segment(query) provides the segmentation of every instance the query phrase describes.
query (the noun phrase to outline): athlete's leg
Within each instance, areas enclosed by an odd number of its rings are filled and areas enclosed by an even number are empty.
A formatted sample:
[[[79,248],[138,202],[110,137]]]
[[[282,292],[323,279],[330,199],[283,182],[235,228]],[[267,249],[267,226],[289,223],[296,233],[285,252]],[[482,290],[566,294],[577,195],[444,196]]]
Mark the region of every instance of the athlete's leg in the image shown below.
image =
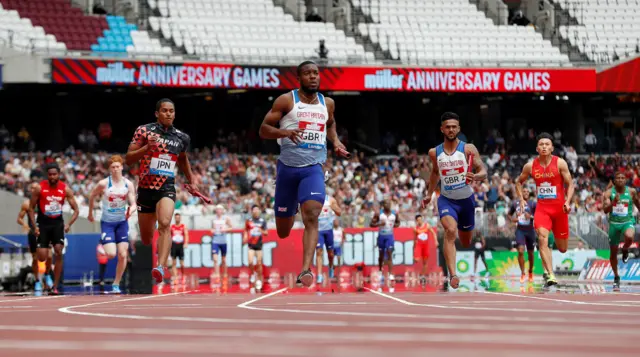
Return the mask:
[[[520,267],[521,273],[521,282],[525,281],[524,280],[525,274],[525,263],[524,254],[525,246],[523,245],[519,245],[517,246],[518,258],[518,262]]]
[[[116,244],[116,234],[115,229],[116,227],[114,223],[108,222],[100,222],[102,234],[101,239],[101,243],[108,259],[110,260],[115,258],[117,253]]]
[[[334,268],[334,249],[327,249],[329,270],[330,271],[330,275],[333,274]]]
[[[393,273],[393,261],[394,241],[390,240],[388,247],[387,245],[386,253],[387,267],[388,269],[387,276],[389,280],[392,280],[394,276]]]
[[[284,238],[288,237],[294,224],[298,203],[297,197],[299,182],[299,173],[300,169],[286,166],[279,161],[277,163],[277,172],[276,176],[274,204],[276,228],[279,238]]]
[[[255,276],[253,275],[256,274],[256,265],[254,264],[255,252],[253,249],[248,249],[248,256],[247,254],[248,260],[248,266],[251,276]]]
[[[55,260],[54,275],[54,287],[57,288],[61,279],[61,276],[63,268],[63,253],[64,243],[55,244],[53,248]]]
[[[140,232],[140,236],[141,240],[144,245],[150,245],[152,242],[156,226],[157,220],[155,212],[149,213],[138,212],[138,221]]]
[[[449,275],[452,277],[456,275],[456,252],[455,241],[457,237],[458,233],[458,225],[454,217],[450,216],[445,216],[440,219],[444,229],[444,254],[447,267],[449,271]],[[457,288],[457,286],[453,286],[451,287]]]
[[[525,243],[528,255],[529,267],[529,278],[531,282],[533,279],[533,271],[535,262],[534,257],[535,238],[535,234],[534,231],[530,231],[526,233],[525,238]]]
[[[304,226],[303,243],[303,256],[302,271],[306,271],[310,269],[311,263],[318,240],[318,218],[322,210],[323,203],[311,199],[302,203],[302,214]],[[323,191],[323,198],[324,196],[324,189]]]
[[[626,229],[624,231],[624,244],[622,248],[622,255],[623,263],[624,263],[628,262],[629,248],[633,242],[633,241],[635,234],[635,226],[631,223],[627,225],[626,224]]]
[[[219,278],[221,277],[220,272],[219,259],[220,249],[220,245],[215,243],[212,243],[212,250],[213,266],[214,274]]]
[[[113,284],[115,286],[119,286],[123,275],[127,266],[128,254],[129,245],[128,241],[126,242],[121,242],[117,244],[118,259],[115,278]]]
[[[170,234],[170,227],[175,207],[175,201],[168,197],[162,197],[156,205],[156,213],[158,225],[158,265],[163,267],[166,266],[170,251],[172,241]]]
[[[555,243],[558,249],[561,253],[565,253],[568,249],[569,235],[570,235],[569,228],[568,215],[561,211],[552,217],[553,223],[553,231],[555,239]]]
[[[108,259],[110,260],[115,258],[117,253],[117,248],[115,242],[116,241],[112,241],[107,243],[103,243],[103,248]]]
[[[297,193],[297,199],[301,207],[301,211],[304,225],[303,244],[303,253],[302,272],[299,276],[301,283],[306,286],[310,286],[313,282],[313,276],[310,272],[310,268],[318,240],[318,218],[324,205],[325,193],[324,174],[320,165],[316,165],[306,168],[300,172],[302,178],[299,182]]]
[[[617,258],[618,252],[618,244],[611,244],[610,247],[610,262],[611,268],[614,274],[614,278],[616,281],[619,279],[618,266],[618,256]]]
[[[222,277],[225,278],[228,276],[227,269],[226,257],[227,253],[227,244],[220,244],[221,265],[222,271]]]
[[[317,274],[316,279],[319,284],[322,280],[323,262],[324,247],[326,243],[326,231],[322,231],[324,232],[319,232],[318,236],[318,240],[316,246],[316,266]]]
[[[551,277],[553,274],[552,251],[548,244],[549,230],[546,228],[541,227],[537,227],[536,230],[537,235],[539,244],[538,247],[540,254],[540,256],[544,269]]]
[[[263,281],[263,254],[262,250],[257,250],[256,253],[256,264],[257,280]]]
[[[177,245],[174,243],[172,243],[170,256],[172,261],[172,265],[171,269],[172,279],[176,279],[174,278],[177,277]]]

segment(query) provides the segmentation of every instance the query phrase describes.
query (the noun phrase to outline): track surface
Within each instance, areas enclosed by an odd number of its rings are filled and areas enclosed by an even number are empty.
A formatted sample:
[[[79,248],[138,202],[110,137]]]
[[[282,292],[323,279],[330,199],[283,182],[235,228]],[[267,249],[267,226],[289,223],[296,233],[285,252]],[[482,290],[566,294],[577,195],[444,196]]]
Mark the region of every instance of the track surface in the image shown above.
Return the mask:
[[[561,289],[553,293],[537,291],[524,293],[475,292],[455,293],[368,292],[337,294],[293,293],[284,289],[265,295],[231,294],[223,296],[190,292],[161,295],[131,296],[80,296],[24,297],[0,296],[0,348],[3,357],[37,355],[73,357],[87,356],[175,356],[360,356],[375,357],[404,356],[425,356],[435,353],[448,356],[599,356],[638,356],[634,341],[640,334],[640,292],[613,293],[609,292],[584,293],[579,290]]]

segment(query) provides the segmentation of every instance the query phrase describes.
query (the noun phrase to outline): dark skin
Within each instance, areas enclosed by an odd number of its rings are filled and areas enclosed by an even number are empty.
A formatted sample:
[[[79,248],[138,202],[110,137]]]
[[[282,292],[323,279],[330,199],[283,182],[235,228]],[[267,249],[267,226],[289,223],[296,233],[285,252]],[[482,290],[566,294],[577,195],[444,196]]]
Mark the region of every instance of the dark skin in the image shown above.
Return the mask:
[[[67,201],[73,210],[73,214],[69,222],[65,223],[64,229],[65,233],[69,232],[71,227],[77,219],[79,215],[79,209],[72,190],[67,186],[65,189],[65,196]],[[62,252],[65,244],[57,244],[53,246],[56,263],[54,273],[54,286],[58,286],[61,277],[63,265],[63,256]],[[33,189],[28,212],[30,219],[36,223],[35,209],[38,204],[40,199],[41,189],[40,185],[35,185]],[[55,188],[59,181],[60,172],[54,168],[50,168],[47,172],[50,187]],[[37,257],[40,262],[44,262],[49,261],[49,248],[37,248]],[[37,237],[40,235],[40,230],[37,225],[33,234]],[[48,266],[46,271],[50,271],[50,266]]]
[[[520,244],[517,248],[518,252],[518,260],[521,271],[524,276],[525,269],[524,252],[525,246]],[[528,258],[530,263],[529,268],[529,273],[532,274],[533,272],[534,254],[534,250],[527,250]],[[530,193],[529,189],[525,187],[523,190],[523,194],[522,196],[525,202],[529,200]],[[512,222],[517,223],[518,221],[518,215],[515,211],[512,217]],[[524,215],[527,220],[531,219],[531,214],[528,212],[524,212]]]
[[[24,221],[25,216],[27,216],[30,208],[30,200],[25,200],[22,205],[16,221],[18,225],[22,226],[25,232],[29,232],[31,229],[29,226],[28,221]],[[39,274],[37,253],[32,258],[32,270],[33,274],[37,277]],[[36,186],[40,186],[34,182],[30,187],[30,191],[33,192]],[[51,259],[47,259],[47,266],[50,267],[51,265]]]
[[[138,213],[141,239],[145,245],[151,244],[157,222],[159,235],[158,244],[158,264],[161,266],[166,266],[170,252],[171,243],[170,230],[170,225],[174,212],[175,204],[173,200],[166,196],[156,203],[156,211],[152,213]],[[157,147],[157,135],[149,135],[146,145],[139,145],[135,143],[130,143],[125,159],[128,166],[136,163],[146,155],[152,153]],[[155,113],[158,122],[166,131],[172,126],[175,119],[175,107],[173,103],[167,102],[163,102]],[[187,152],[181,152],[178,156],[177,166],[189,183],[193,183],[193,175]]]
[[[383,254],[379,254],[379,268],[382,273],[382,268],[385,261],[386,260],[388,267],[388,271],[390,275],[392,273],[393,263],[392,259],[393,249],[389,249],[385,251],[387,252],[386,256]],[[376,228],[382,226],[384,226],[386,222],[380,221],[379,213],[376,213],[371,222],[369,227]],[[391,204],[388,200],[383,203],[383,210],[386,215],[391,214]],[[400,227],[400,220],[396,219],[394,223],[394,228]]]
[[[276,139],[287,138],[297,144],[301,142],[303,130],[297,128],[291,129],[283,129],[278,127],[280,120],[293,109],[294,101],[291,94],[287,93],[280,96],[275,100],[271,109],[266,115],[258,133],[262,139]],[[310,269],[318,238],[318,218],[321,212],[323,204],[314,200],[308,200],[302,204],[301,213],[305,228],[303,242],[303,259],[302,270],[306,271]],[[320,103],[317,94],[320,82],[319,68],[314,64],[307,64],[300,69],[298,78],[300,85],[298,91],[301,103],[314,104]],[[325,102],[329,117],[326,123],[326,137],[333,145],[335,152],[346,152],[346,147],[339,141],[336,129],[336,123],[334,115],[335,103],[331,98],[325,97]],[[278,235],[281,239],[288,237],[294,223],[295,216],[289,217],[276,217],[276,226]]]
[[[604,194],[603,212],[607,214],[611,213],[614,206],[620,201],[620,193],[624,192],[627,180],[625,173],[619,172],[615,174],[614,183],[613,183],[616,190],[616,195],[612,202],[611,197],[612,189],[608,189]],[[618,272],[618,245],[612,244],[610,247],[610,264],[615,277],[619,277]],[[635,228],[628,228],[624,233],[624,244],[622,250],[627,254],[630,246],[633,242],[635,232]],[[629,188],[629,192],[632,198],[634,205],[640,209],[640,198],[637,191],[633,188]]]
[[[445,232],[444,249],[444,253],[450,274],[455,274],[456,256],[455,239],[459,236],[461,243],[463,247],[470,247],[473,235],[473,231],[458,231],[457,223],[453,217],[449,216],[445,216],[441,220]],[[472,169],[466,173],[467,182],[477,181],[481,182],[485,180],[487,176],[486,168],[475,145],[467,143],[464,148],[465,156],[473,155]],[[458,120],[454,119],[449,119],[441,122],[441,131],[444,136],[444,140],[443,147],[445,152],[449,154],[454,152],[459,144],[458,134],[460,133],[460,125]],[[434,168],[431,172],[428,189],[422,207],[426,207],[429,203],[440,179],[436,154],[436,148],[431,148],[428,154],[432,162]],[[451,282],[452,288],[458,288],[459,280]]]

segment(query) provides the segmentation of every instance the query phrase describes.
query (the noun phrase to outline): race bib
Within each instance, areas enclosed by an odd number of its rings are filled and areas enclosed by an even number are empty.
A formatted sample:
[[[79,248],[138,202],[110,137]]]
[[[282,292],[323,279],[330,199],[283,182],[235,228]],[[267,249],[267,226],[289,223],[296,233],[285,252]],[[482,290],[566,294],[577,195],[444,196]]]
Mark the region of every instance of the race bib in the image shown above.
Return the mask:
[[[614,216],[618,216],[623,217],[628,215],[628,204],[624,203],[619,203],[613,207],[613,211],[612,212]]]
[[[480,249],[482,248],[482,243],[480,242],[476,242],[475,244],[475,248],[479,250]]]
[[[181,243],[185,240],[184,239],[183,235],[178,233],[179,234],[175,234],[172,238],[173,242],[177,243]]]
[[[62,207],[59,203],[55,201],[51,201],[50,203],[45,205],[45,215],[50,216],[58,216],[62,214]]]
[[[556,199],[557,197],[557,191],[555,186],[541,186],[537,188],[537,196],[539,200],[550,199]]]
[[[175,177],[176,159],[175,155],[169,154],[156,153],[152,158],[150,163],[149,170],[150,174],[155,175],[171,177]]]
[[[529,225],[531,223],[529,218],[528,220],[524,214],[518,216],[518,223],[521,225]]]
[[[303,121],[299,121],[299,129],[303,131],[301,141],[298,145],[298,147],[307,149],[316,150],[323,150],[326,146],[326,133],[325,128],[326,124],[322,123],[309,122]]]
[[[251,229],[250,234],[255,237],[258,237],[262,235],[262,232],[260,227],[255,227]]]
[[[126,205],[126,201],[123,199],[119,197],[114,197],[109,200],[107,207],[108,205],[108,210],[111,212],[115,212],[124,210]]]
[[[442,182],[444,190],[449,191],[458,189],[466,186],[466,174],[463,166],[459,166],[443,169],[441,169]]]
[[[420,233],[419,235],[418,233],[418,239],[422,241],[426,241],[428,238],[428,234],[424,233]]]

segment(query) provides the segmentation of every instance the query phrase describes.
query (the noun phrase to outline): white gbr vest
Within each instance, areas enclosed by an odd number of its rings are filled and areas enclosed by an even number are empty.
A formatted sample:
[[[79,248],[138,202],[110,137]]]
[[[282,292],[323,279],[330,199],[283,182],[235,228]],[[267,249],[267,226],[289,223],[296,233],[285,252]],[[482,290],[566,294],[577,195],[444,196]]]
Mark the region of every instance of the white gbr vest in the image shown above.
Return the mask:
[[[322,164],[326,161],[327,154],[326,141],[326,123],[329,117],[328,111],[326,107],[324,95],[317,93],[319,104],[309,104],[301,102],[299,97],[298,90],[292,90],[292,94],[294,101],[293,109],[280,120],[279,125],[281,129],[291,130],[297,128],[304,130],[301,142],[297,145],[287,138],[277,139],[278,143],[281,147],[281,151],[279,159],[284,165],[295,167],[301,167]]]
[[[387,215],[384,211],[382,209],[379,215],[379,220],[384,222],[383,226],[379,226],[379,235],[386,235],[384,236],[393,235],[394,233],[394,228],[395,222],[397,218],[394,211],[391,211],[389,215]]]
[[[108,185],[102,199],[102,214],[101,221],[106,222],[121,222],[126,220],[126,209],[128,201],[128,187],[124,177],[121,182],[124,186],[116,187],[112,181],[111,176],[108,177]]]
[[[450,156],[443,150],[443,144],[436,146],[436,157],[441,180],[441,194],[447,198],[457,200],[469,198],[473,194],[473,190],[466,182],[466,174],[469,163],[464,152],[465,142],[460,141],[454,152]]]

